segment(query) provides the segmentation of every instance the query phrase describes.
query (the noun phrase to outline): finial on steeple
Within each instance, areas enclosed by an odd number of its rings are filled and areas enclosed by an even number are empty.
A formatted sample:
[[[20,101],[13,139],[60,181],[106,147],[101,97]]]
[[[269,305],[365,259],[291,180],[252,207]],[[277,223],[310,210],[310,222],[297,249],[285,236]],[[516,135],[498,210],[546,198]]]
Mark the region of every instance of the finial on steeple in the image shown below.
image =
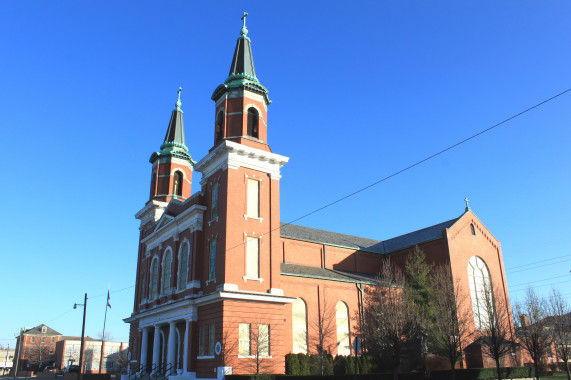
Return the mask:
[[[240,19],[243,20],[243,26],[240,33],[242,36],[247,37],[248,29],[247,31],[246,24],[246,18],[248,15],[248,13],[247,12],[243,12],[243,17]]]
[[[469,202],[469,201],[467,197],[464,199],[464,200],[466,204],[465,212],[466,210],[466,212],[471,210],[470,209],[468,202]]]
[[[175,105],[176,105],[176,109],[179,110],[180,110],[181,104],[180,98],[180,94],[182,90],[182,87],[179,87],[178,93],[178,97],[177,101]]]

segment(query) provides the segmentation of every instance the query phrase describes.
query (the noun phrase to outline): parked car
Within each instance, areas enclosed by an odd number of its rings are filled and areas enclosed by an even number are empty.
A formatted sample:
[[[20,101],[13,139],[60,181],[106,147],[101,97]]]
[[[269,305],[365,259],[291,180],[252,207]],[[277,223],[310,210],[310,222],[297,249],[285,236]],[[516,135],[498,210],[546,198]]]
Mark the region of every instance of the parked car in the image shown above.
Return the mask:
[[[57,372],[57,368],[54,366],[46,366],[43,370],[43,372],[55,373]]]
[[[70,365],[68,369],[68,372],[71,373],[79,373],[79,365]]]

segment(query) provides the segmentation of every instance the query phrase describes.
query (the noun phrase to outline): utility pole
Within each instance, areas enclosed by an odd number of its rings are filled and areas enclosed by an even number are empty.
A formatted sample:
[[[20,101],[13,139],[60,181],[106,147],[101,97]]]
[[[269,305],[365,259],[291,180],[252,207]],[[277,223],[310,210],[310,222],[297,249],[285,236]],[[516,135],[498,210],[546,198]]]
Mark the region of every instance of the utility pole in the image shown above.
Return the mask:
[[[74,309],[76,309],[78,305],[84,307],[83,318],[82,330],[81,339],[80,350],[79,367],[79,371],[78,380],[82,380],[83,368],[83,364],[84,342],[85,325],[86,317],[87,295],[87,293],[85,293],[84,304],[74,304]]]
[[[15,363],[15,365],[13,369],[13,377],[16,378],[18,370],[19,364],[19,359],[21,355],[22,349],[23,333],[23,329],[21,328],[19,337],[18,344],[15,354],[16,358]]]

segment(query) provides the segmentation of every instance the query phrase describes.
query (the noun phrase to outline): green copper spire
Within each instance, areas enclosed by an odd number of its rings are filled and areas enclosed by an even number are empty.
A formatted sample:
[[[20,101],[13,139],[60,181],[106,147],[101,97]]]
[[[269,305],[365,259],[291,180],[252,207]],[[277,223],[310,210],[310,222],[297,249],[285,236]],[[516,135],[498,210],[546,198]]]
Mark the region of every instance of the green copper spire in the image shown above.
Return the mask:
[[[188,149],[185,144],[185,139],[183,117],[183,112],[181,109],[180,95],[183,88],[179,87],[178,94],[178,98],[175,104],[175,108],[172,112],[167,131],[164,141],[160,148],[161,152],[154,152],[149,161],[153,162],[160,157],[167,156],[172,156],[187,160],[194,164],[194,162],[188,153]]]
[[[251,39],[247,37],[248,31],[246,27],[246,18],[249,14],[245,11],[242,18],[243,24],[240,32],[240,36],[237,41],[233,57],[229,74],[223,85],[218,86],[211,97],[214,101],[227,91],[229,91],[234,88],[244,88],[264,96],[267,104],[271,103],[267,95],[268,93],[267,89],[261,84],[256,76],[251,47]]]

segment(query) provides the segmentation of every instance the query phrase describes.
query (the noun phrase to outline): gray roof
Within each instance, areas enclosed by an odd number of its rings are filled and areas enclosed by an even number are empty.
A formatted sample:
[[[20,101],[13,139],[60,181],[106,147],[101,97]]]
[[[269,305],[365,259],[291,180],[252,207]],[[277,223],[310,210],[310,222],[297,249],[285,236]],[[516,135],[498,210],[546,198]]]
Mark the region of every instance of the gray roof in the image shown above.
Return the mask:
[[[308,266],[288,263],[281,263],[280,269],[282,275],[288,275],[297,277],[301,277],[321,279],[336,281],[356,283],[366,282],[367,283],[373,283],[376,277],[377,276],[359,273],[335,270],[325,268]]]
[[[176,108],[176,109],[172,111],[171,117],[166,135],[163,143],[176,143],[181,145],[185,145],[184,127],[183,118],[183,113],[180,108]]]
[[[62,334],[53,329],[46,325],[42,324],[35,327],[28,329],[24,331],[24,334],[31,335],[62,335]],[[41,332],[42,327],[46,326],[46,332],[44,333]]]
[[[423,229],[383,241],[376,240],[322,230],[285,223],[281,223],[281,237],[341,247],[382,254],[386,254],[426,242],[439,239],[443,237],[443,230],[449,227],[456,222],[459,218],[455,218]]]
[[[238,75],[247,75],[251,77],[256,77],[251,47],[250,39],[246,36],[242,36],[238,38],[229,74],[229,76]]]

